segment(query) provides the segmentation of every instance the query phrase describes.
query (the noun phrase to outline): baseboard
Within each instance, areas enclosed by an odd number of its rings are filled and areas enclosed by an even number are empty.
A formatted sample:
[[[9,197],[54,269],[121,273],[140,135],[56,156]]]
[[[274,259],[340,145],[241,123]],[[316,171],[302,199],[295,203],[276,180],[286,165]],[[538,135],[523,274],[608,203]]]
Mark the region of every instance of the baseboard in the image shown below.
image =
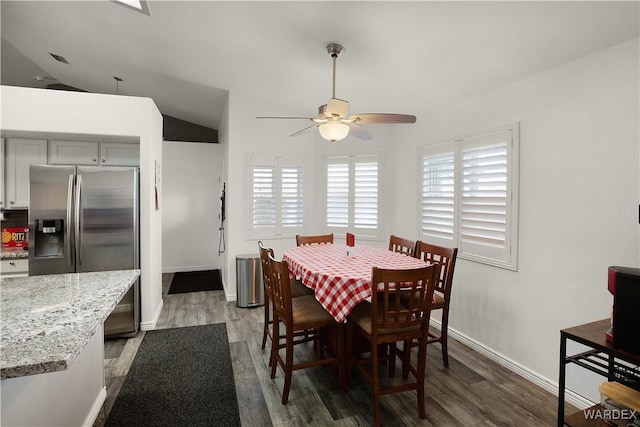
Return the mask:
[[[213,270],[220,269],[220,267],[211,265],[209,266],[198,266],[176,267],[169,267],[163,268],[162,273],[170,273],[185,272],[198,271]]]
[[[106,387],[103,387],[96,398],[93,405],[84,422],[82,426],[93,426],[96,420],[99,415],[102,408],[107,397]]]
[[[162,310],[163,306],[163,299],[161,299],[160,303],[156,312],[154,315],[153,320],[150,322],[141,322],[140,325],[140,329],[141,331],[145,331],[154,330]]]
[[[449,336],[459,342],[472,349],[513,372],[558,397],[558,392],[559,384],[537,373],[471,338],[449,327]],[[571,390],[565,390],[565,401],[579,409],[585,409],[596,404]],[[440,329],[442,324],[437,320],[431,319],[430,324]]]

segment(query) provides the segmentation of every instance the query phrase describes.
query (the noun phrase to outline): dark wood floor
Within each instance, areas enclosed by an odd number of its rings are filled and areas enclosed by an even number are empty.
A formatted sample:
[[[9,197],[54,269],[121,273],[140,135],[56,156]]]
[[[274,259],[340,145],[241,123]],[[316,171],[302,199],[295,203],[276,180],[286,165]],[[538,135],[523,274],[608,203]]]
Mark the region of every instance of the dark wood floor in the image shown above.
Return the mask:
[[[369,388],[354,373],[348,392],[342,393],[330,367],[324,367],[294,372],[292,388],[287,406],[280,403],[283,384],[282,373],[279,369],[275,381],[269,378],[267,351],[260,349],[263,308],[237,308],[234,302],[226,302],[223,291],[213,291],[166,295],[166,291],[172,275],[167,273],[163,276],[164,304],[156,329],[225,322],[227,326],[242,426],[364,426],[373,424],[372,394]],[[458,342],[450,341],[450,369],[443,368],[438,343],[428,348],[427,355],[426,403],[427,417],[424,421],[418,418],[415,392],[383,396],[381,400],[382,421],[384,426],[551,426],[556,424],[556,397]],[[106,341],[105,356],[107,400],[94,427],[102,427],[127,373],[129,367],[144,336],[142,331],[135,338]],[[298,358],[312,353],[309,347],[296,350]],[[202,396],[211,400],[215,404],[215,396]]]

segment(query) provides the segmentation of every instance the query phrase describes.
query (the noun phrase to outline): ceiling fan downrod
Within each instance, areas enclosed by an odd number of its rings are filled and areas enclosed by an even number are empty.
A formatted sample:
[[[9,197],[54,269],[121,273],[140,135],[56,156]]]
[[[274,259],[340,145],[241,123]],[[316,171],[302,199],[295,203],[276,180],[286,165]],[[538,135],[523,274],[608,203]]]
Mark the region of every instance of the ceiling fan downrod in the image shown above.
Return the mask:
[[[336,61],[339,56],[344,52],[344,48],[340,45],[335,43],[330,43],[327,47],[327,51],[332,58],[333,66],[333,70],[332,93],[332,98],[335,98],[336,74]]]

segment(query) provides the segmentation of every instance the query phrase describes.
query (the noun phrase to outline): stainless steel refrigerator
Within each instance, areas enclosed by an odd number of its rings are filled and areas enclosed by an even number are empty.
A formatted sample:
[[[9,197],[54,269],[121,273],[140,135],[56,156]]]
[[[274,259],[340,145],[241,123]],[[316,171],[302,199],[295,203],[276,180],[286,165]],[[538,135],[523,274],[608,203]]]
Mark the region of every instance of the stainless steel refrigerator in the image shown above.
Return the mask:
[[[78,166],[30,166],[29,206],[29,275],[59,274],[132,269],[139,269],[139,175],[138,168]],[[137,333],[139,325],[139,279],[132,287],[105,322],[105,336],[132,336]]]

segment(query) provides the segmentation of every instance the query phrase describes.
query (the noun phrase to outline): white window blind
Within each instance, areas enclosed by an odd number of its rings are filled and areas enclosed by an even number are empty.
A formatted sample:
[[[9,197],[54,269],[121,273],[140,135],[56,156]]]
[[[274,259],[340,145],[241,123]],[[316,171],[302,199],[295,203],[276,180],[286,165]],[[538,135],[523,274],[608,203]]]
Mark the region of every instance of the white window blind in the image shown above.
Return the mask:
[[[330,231],[343,232],[350,230],[359,235],[368,236],[377,236],[379,228],[379,159],[377,155],[365,155],[361,156],[335,157],[327,159],[327,198],[326,225]]]
[[[453,243],[454,237],[454,210],[455,206],[454,179],[454,156],[453,147],[448,145],[445,152],[423,157],[422,162],[421,215],[421,227],[423,235],[446,240]]]
[[[349,163],[329,163],[327,166],[327,227],[341,227],[345,228],[349,226]]]
[[[276,236],[288,236],[303,232],[304,228],[304,159],[291,158],[274,156],[250,156],[250,203],[251,209],[249,225],[251,236],[259,237]]]
[[[303,206],[304,202],[303,195],[303,180],[302,167],[298,165],[289,165],[285,164],[281,166],[281,221],[282,227],[287,229],[298,228],[302,228],[304,223],[304,211]]]
[[[458,247],[460,257],[501,267],[516,270],[517,266],[518,157],[519,145],[518,122],[510,125],[465,135],[450,143],[424,150],[422,158],[421,231],[422,239],[441,245]]]
[[[355,162],[354,167],[354,228],[376,229],[378,225],[378,162]]]

